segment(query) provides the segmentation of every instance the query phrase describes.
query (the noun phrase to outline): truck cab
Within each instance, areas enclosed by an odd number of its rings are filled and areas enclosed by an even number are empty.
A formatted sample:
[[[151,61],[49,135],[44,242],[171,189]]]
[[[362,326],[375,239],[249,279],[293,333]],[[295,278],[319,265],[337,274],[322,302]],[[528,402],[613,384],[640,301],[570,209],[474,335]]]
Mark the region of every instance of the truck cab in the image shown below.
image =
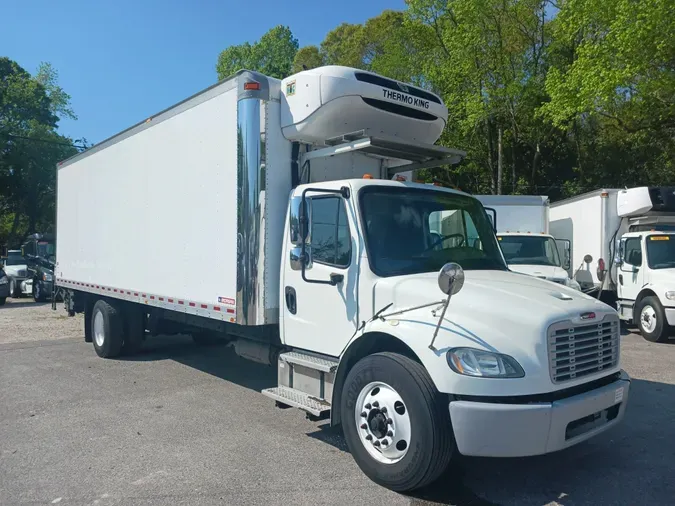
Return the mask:
[[[568,275],[570,260],[570,241],[558,240],[549,234],[549,200],[548,196],[526,195],[476,195],[477,199],[491,212],[495,223],[498,241],[507,264],[512,271],[532,276],[580,290],[580,285]]]
[[[579,290],[581,289],[580,284],[568,277],[569,261],[569,249],[564,247],[559,250],[558,243],[554,237],[548,234],[514,233],[498,233],[497,238],[509,268],[514,271],[544,279]]]
[[[29,236],[21,247],[21,252],[27,263],[28,278],[26,281],[26,290],[29,290],[36,302],[42,302],[46,301],[52,297],[54,285],[54,273],[56,246],[54,234],[46,234],[36,233]]]
[[[651,341],[659,341],[664,334],[669,334],[669,327],[675,326],[675,231],[661,231],[649,230],[628,232],[621,237],[616,261],[617,265],[617,288],[619,300],[619,311],[623,319],[632,320],[637,325],[645,338]]]
[[[4,269],[9,281],[9,287],[10,297],[18,298],[24,295],[30,295],[32,292],[32,280],[29,274],[27,261],[20,250],[7,250],[7,256],[0,261],[4,265]]]

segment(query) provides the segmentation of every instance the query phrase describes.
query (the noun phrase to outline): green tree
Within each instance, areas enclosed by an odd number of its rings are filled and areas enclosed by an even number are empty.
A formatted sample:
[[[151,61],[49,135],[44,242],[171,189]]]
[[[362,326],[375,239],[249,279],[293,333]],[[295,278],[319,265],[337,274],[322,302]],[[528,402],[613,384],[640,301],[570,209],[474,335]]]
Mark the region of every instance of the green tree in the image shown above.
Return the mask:
[[[288,27],[279,25],[269,30],[257,41],[252,44],[247,42],[240,45],[230,46],[220,53],[216,67],[218,79],[223,79],[232,75],[242,69],[246,69],[260,72],[268,76],[283,79],[292,73],[293,62],[298,49],[298,42]]]
[[[57,162],[77,152],[71,139],[59,135],[55,129],[60,115],[73,117],[68,95],[58,86],[55,71],[47,64],[42,64],[35,78],[14,62],[6,58],[0,58],[0,210],[4,214],[0,226],[0,242],[16,246],[22,236],[39,228],[45,230],[53,225],[55,178]]]
[[[324,57],[317,46],[311,45],[309,46],[305,46],[300,48],[295,55],[292,67],[292,73],[300,72],[305,69],[310,69],[319,67],[324,65]]]

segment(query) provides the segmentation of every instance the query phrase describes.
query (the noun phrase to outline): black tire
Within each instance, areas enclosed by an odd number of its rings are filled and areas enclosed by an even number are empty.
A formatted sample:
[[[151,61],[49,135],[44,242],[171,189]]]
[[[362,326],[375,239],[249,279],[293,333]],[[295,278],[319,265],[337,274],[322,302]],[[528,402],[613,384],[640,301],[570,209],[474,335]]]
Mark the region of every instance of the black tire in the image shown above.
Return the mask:
[[[638,327],[643,338],[651,342],[666,342],[670,336],[670,328],[667,322],[664,309],[657,297],[653,296],[649,296],[640,300],[636,308],[635,313],[634,322]],[[653,314],[645,322],[641,313],[647,308],[652,308]],[[655,321],[653,327],[650,332],[649,324],[652,317]],[[648,309],[647,314],[652,313]]]
[[[139,352],[143,344],[145,335],[145,315],[143,311],[134,307],[130,307],[125,313],[124,325],[125,323],[124,339],[122,351],[124,355],[131,356]]]
[[[10,279],[10,297],[15,298],[19,298],[22,296],[21,295],[20,283],[18,287],[15,279]]]
[[[6,297],[0,297],[0,306],[1,306],[5,305],[6,301]]]
[[[35,302],[45,302],[46,300],[46,294],[41,282],[36,280],[33,285],[33,297]]]
[[[93,304],[87,303],[84,310],[84,340],[87,344],[93,342],[93,331],[92,322]]]
[[[123,330],[123,322],[119,311],[116,306],[104,300],[98,300],[93,306],[91,322],[93,343],[97,355],[103,358],[113,358],[119,356],[124,341]],[[102,339],[98,341],[96,329],[98,318],[101,318],[102,331],[100,335]]]
[[[349,450],[362,471],[373,481],[389,489],[400,492],[410,491],[428,485],[437,479],[447,468],[455,451],[455,446],[447,400],[437,391],[424,367],[413,359],[394,353],[384,352],[368,356],[359,361],[348,373],[342,392],[341,405],[341,423]],[[410,438],[412,442],[402,459],[394,463],[379,462],[372,457],[362,442],[355,418],[356,402],[361,391],[371,382],[383,382],[397,391],[406,407],[409,414],[411,430]]]

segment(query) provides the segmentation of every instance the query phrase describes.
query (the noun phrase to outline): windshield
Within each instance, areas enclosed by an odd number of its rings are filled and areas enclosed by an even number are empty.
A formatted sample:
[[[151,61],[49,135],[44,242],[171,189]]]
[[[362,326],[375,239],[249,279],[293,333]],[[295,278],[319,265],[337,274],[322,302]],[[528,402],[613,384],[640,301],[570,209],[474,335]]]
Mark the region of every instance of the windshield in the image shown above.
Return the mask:
[[[53,259],[55,255],[55,245],[53,242],[43,241],[39,241],[37,244],[37,256],[48,259]]]
[[[23,256],[19,253],[10,252],[9,251],[8,256],[5,260],[5,265],[10,266],[25,265],[26,261]]]
[[[539,265],[560,267],[561,264],[555,240],[549,237],[537,236],[499,236],[498,241],[508,265]]]
[[[374,273],[382,277],[428,272],[437,272],[445,263],[456,262],[467,270],[506,270],[488,218],[481,204],[473,198],[448,192],[400,187],[386,187],[370,186],[360,191],[360,205],[370,266]]]
[[[671,235],[649,235],[646,239],[646,247],[648,264],[651,269],[659,269],[675,267],[675,236]]]

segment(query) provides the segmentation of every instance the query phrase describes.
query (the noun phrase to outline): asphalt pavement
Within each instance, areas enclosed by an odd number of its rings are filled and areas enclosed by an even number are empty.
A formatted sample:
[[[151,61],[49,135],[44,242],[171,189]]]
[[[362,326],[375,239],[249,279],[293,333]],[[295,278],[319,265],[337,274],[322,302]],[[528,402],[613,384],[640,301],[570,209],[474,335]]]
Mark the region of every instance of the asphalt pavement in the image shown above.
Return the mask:
[[[48,305],[37,306],[24,300],[0,308],[0,504],[152,505],[177,504],[412,505],[443,504],[480,506],[493,505],[612,505],[673,504],[675,493],[675,344],[650,344],[634,333],[622,337],[622,360],[633,381],[627,414],[621,425],[602,435],[557,454],[523,459],[461,459],[436,485],[412,495],[401,495],[376,486],[362,474],[347,451],[340,431],[329,428],[326,422],[311,422],[297,409],[280,410],[258,391],[276,384],[276,370],[240,359],[227,347],[197,347],[185,335],[151,339],[137,357],[115,360],[101,360],[74,330],[77,320],[60,318],[64,310],[53,313]],[[29,332],[32,327],[46,336],[43,340]],[[47,326],[32,321],[53,318]]]

